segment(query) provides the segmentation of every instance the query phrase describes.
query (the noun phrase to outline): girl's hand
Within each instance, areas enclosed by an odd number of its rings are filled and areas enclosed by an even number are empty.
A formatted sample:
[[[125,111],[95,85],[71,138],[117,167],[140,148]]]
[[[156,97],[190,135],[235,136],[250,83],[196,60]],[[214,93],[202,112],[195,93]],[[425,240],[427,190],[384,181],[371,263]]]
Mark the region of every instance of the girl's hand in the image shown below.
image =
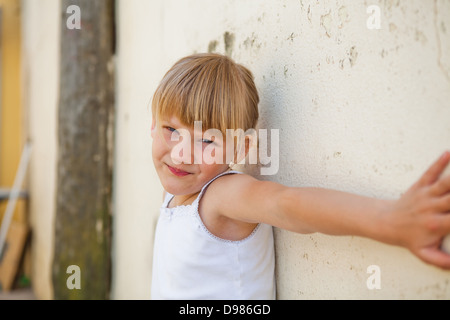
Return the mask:
[[[392,228],[390,233],[393,235],[394,243],[405,247],[425,262],[430,263],[445,269],[450,269],[450,256],[442,251],[440,248],[444,235],[450,234],[450,175],[441,175],[448,164],[450,159],[450,152],[447,151],[432,165],[414,185],[398,200],[393,202],[391,214],[389,214],[389,224]]]

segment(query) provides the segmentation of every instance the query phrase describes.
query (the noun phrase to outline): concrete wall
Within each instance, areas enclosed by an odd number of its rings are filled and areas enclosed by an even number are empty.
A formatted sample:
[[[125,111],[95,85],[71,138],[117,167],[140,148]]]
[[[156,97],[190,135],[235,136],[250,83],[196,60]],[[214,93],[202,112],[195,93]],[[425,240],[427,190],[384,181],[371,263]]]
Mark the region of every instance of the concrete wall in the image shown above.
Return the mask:
[[[260,128],[280,128],[280,165],[277,175],[259,177],[292,186],[319,186],[384,198],[397,197],[410,186],[445,148],[450,148],[450,105],[450,5],[448,1],[273,1],[173,1],[133,1],[119,2],[118,108],[115,242],[115,297],[148,297],[150,284],[152,223],[160,203],[160,188],[151,163],[149,134],[150,114],[147,103],[163,74],[178,58],[191,53],[209,51],[227,53],[236,60],[246,65],[254,72],[261,97],[261,115]],[[405,250],[355,237],[333,237],[321,235],[302,235],[276,230],[278,297],[283,299],[338,298],[450,298],[450,274],[424,264]],[[370,265],[378,265],[381,276],[381,289],[369,290],[366,283],[371,274],[366,271]],[[376,24],[376,12],[366,10],[372,4],[380,9],[380,29],[368,29]],[[258,170],[245,169],[257,174]]]
[[[258,177],[292,186],[319,186],[383,198],[397,197],[411,185],[443,150],[450,147],[450,107],[450,5],[448,1],[393,1],[383,0],[365,1],[215,0],[184,1],[180,0],[118,0],[117,89],[117,115],[114,188],[113,299],[146,299],[150,297],[152,254],[154,228],[163,192],[152,165],[150,129],[151,115],[149,103],[157,84],[167,69],[183,55],[206,51],[226,53],[252,70],[260,93],[261,128],[280,129],[280,161],[278,174],[260,177],[258,168],[241,168]],[[333,237],[321,235],[302,235],[276,230],[276,246],[278,293],[279,299],[344,298],[450,298],[450,274],[424,264],[405,250],[355,237]],[[41,297],[50,297],[50,259],[52,252],[56,130],[55,122],[57,97],[58,0],[25,0],[25,53],[31,134],[35,147],[31,171],[32,213],[34,224],[35,276],[33,281]],[[377,265],[381,273],[381,289],[369,290],[367,267]],[[367,22],[374,24],[373,13],[366,10],[371,4],[380,7],[380,29],[368,29]]]

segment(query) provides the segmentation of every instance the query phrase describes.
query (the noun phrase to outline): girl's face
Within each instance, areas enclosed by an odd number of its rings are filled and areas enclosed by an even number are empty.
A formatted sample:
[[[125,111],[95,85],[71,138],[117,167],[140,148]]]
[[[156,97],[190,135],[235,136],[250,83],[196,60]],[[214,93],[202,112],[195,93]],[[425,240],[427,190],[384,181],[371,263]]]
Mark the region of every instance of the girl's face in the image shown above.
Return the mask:
[[[226,146],[223,138],[212,135],[210,130],[203,132],[200,127],[196,128],[188,127],[182,124],[176,116],[169,119],[163,119],[160,123],[156,123],[155,118],[153,118],[151,131],[151,135],[153,139],[152,148],[152,156],[156,171],[162,184],[164,189],[168,192],[175,195],[191,195],[199,192],[208,181],[229,168],[229,163],[226,162]],[[212,158],[216,158],[214,162]]]

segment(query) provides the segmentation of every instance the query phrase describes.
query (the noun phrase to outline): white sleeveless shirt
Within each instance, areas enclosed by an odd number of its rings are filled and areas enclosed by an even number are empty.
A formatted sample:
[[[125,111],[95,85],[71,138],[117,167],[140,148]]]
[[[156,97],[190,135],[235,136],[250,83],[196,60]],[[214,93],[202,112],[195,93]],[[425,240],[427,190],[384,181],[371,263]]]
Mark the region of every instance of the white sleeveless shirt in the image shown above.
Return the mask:
[[[198,205],[209,184],[222,175],[242,172],[236,171],[227,171],[215,177],[205,184],[198,196],[191,205],[182,205],[172,208],[166,207],[174,195],[167,193],[162,206],[155,234],[151,293],[152,299],[176,299],[180,300],[209,299],[231,300],[248,299],[275,299],[274,254],[274,247],[272,226],[259,224],[249,236],[243,240],[235,241],[222,239],[212,234],[203,223],[198,212]]]

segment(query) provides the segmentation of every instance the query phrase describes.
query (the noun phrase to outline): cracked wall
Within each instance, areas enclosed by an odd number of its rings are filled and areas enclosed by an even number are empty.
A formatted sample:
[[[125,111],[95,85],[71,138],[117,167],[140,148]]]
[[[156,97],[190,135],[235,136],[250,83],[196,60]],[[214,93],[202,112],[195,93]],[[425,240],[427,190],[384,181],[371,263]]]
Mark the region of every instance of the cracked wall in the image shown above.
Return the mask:
[[[115,255],[114,289],[117,299],[125,296],[148,297],[150,284],[152,237],[148,230],[157,216],[162,191],[151,163],[149,132],[150,111],[147,105],[158,82],[169,67],[182,56],[197,52],[218,52],[227,54],[253,71],[261,98],[259,128],[280,129],[280,169],[276,175],[259,177],[292,186],[313,186],[330,188],[383,198],[399,197],[444,149],[450,149],[450,2],[445,0],[407,1],[384,0],[268,1],[212,1],[203,0],[188,2],[171,0],[157,1],[128,0],[119,3],[118,79],[118,144],[117,149]],[[275,229],[278,298],[283,299],[355,299],[450,298],[450,274],[424,264],[405,250],[356,237],[334,237],[322,235],[301,235]],[[369,289],[367,267],[377,265],[381,273],[381,289]],[[379,9],[379,28],[368,28],[375,23],[372,12],[366,10],[374,4]],[[246,171],[258,176],[259,170],[246,167]],[[148,212],[156,213],[150,220]]]

